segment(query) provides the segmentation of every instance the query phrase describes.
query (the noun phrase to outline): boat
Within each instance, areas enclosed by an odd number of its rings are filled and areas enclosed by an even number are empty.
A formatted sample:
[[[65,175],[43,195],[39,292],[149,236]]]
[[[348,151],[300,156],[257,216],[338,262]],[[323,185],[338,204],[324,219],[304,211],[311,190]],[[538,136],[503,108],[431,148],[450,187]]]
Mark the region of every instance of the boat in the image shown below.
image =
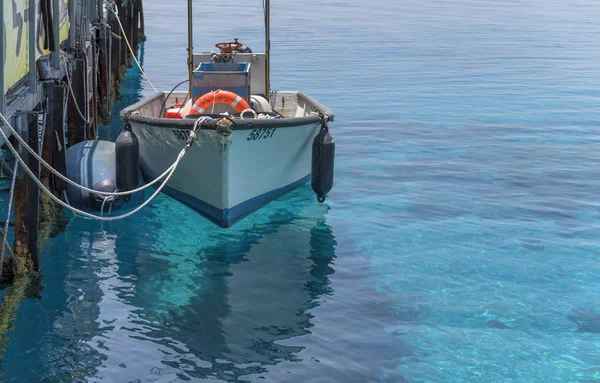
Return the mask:
[[[265,5],[265,53],[256,53],[236,39],[215,44],[217,51],[194,54],[192,44],[191,0],[188,0],[188,51],[189,89],[185,91],[158,92],[122,110],[120,116],[125,123],[124,129],[132,132],[139,144],[139,163],[145,181],[149,182],[157,178],[175,162],[183,146],[193,138],[194,142],[181,161],[162,191],[222,227],[227,228],[284,194],[310,181],[320,203],[324,201],[333,184],[333,166],[335,143],[329,132],[329,125],[335,119],[332,111],[312,97],[300,91],[274,91],[270,89],[270,76],[269,1]]]

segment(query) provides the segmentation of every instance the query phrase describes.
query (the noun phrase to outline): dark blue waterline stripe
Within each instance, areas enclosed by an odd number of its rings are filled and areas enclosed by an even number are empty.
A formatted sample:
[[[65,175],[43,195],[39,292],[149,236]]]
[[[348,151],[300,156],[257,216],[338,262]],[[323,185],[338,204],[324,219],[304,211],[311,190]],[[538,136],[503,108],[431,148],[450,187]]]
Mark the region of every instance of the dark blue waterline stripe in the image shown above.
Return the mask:
[[[208,203],[190,195],[168,186],[163,187],[163,192],[199,213],[214,223],[221,227],[226,228],[230,227],[239,221],[267,204],[271,201],[289,192],[307,182],[310,178],[310,173],[304,177],[288,185],[263,194],[250,199],[231,208],[225,209],[220,209]],[[145,180],[152,180],[153,178],[144,173],[143,174]]]

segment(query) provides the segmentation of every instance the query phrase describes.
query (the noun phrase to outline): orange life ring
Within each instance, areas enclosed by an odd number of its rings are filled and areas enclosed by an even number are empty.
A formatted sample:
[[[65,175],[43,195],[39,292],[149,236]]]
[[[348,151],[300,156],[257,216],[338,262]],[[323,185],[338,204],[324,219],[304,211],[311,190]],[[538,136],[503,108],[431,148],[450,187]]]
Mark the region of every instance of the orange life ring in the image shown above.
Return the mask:
[[[215,104],[223,104],[231,106],[236,112],[241,112],[249,107],[248,103],[243,98],[232,92],[223,90],[218,90],[209,92],[200,97],[194,104],[191,109],[189,114],[202,114],[210,107]]]

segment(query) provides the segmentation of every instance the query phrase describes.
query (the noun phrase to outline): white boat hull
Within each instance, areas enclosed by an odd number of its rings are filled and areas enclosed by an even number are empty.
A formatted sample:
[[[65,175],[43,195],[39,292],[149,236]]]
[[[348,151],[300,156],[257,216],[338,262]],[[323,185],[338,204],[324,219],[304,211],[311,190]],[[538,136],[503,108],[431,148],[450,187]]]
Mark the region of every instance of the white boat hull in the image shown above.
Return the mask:
[[[313,138],[318,134],[321,124],[315,121],[298,126],[264,127],[254,129],[234,130],[227,136],[215,130],[200,130],[198,139],[188,151],[163,191],[222,227],[228,227],[280,196],[310,180]],[[132,130],[137,135],[140,145],[140,165],[146,181],[152,180],[164,172],[174,161],[187,140],[190,130],[175,128],[169,124],[148,124],[131,121]]]

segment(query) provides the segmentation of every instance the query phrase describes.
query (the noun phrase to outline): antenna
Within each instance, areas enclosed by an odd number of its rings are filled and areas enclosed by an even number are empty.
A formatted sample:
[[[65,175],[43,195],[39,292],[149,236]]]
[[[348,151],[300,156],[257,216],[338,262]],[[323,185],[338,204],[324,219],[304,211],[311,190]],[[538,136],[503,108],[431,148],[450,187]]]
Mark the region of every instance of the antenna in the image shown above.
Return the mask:
[[[189,91],[190,99],[192,94],[193,80],[193,25],[192,20],[193,16],[192,5],[192,0],[188,0],[188,60],[189,82]]]
[[[265,8],[264,10],[265,14],[265,95],[267,99],[270,99],[270,0],[263,0],[264,2],[263,4]]]

